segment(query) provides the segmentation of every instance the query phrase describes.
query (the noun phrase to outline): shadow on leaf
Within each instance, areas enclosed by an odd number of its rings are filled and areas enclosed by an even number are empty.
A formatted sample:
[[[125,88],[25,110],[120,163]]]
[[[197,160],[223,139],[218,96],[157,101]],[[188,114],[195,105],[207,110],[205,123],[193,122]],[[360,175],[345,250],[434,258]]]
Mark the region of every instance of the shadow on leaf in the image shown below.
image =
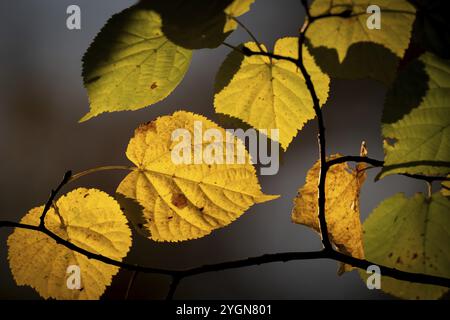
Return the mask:
[[[115,193],[114,196],[115,200],[119,203],[121,209],[124,213],[129,221],[130,221],[133,227],[138,233],[147,238],[150,238],[150,233],[145,226],[146,222],[143,212],[144,208],[135,200],[127,197],[119,193]]]
[[[162,31],[167,38],[177,45],[189,49],[214,48],[219,46],[231,32],[223,33],[227,18],[224,11],[233,0],[142,0],[140,4],[144,8],[152,10],[156,12],[161,16],[162,22]]]
[[[429,76],[426,72],[424,63],[419,60],[415,60],[399,73],[397,78],[386,95],[385,106],[383,111],[382,122],[385,124],[395,123],[420,105],[428,89]]]
[[[393,81],[395,77],[400,59],[388,49],[378,44],[370,42],[361,42],[351,45],[348,50],[344,61],[340,64],[336,50],[324,47],[313,47],[309,41],[307,45],[310,52],[315,58],[316,62],[324,72],[334,78],[351,79],[369,78],[377,80],[386,85],[390,85]]]

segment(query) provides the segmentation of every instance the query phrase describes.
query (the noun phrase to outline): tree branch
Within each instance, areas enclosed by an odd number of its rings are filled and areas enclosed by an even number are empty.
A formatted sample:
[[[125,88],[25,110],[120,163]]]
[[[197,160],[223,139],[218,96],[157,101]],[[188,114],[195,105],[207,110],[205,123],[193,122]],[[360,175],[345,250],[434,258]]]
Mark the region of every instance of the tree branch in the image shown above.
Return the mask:
[[[368,157],[354,156],[344,156],[329,160],[327,162],[328,167],[341,163],[348,162],[360,162],[369,164],[375,167],[384,167],[384,161],[373,159]],[[425,181],[431,183],[435,181],[450,181],[450,178],[445,176],[430,176],[415,174],[402,173],[401,175],[411,178]]]
[[[46,228],[45,224],[33,225],[26,224],[8,221],[0,221],[0,228],[6,227],[11,228],[20,228],[44,233],[59,244],[71,250],[84,255],[89,258],[122,268],[136,272],[150,273],[171,276],[172,280],[167,297],[167,299],[172,299],[179,284],[184,278],[206,273],[253,266],[277,262],[282,262],[306,260],[319,259],[331,259],[351,265],[358,268],[366,268],[370,265],[375,265],[375,263],[365,260],[357,259],[332,250],[326,249],[319,251],[297,252],[286,252],[269,254],[232,261],[205,265],[198,267],[182,270],[164,269],[125,263],[86,250],[62,238],[50,230]],[[383,275],[402,280],[426,284],[431,284],[438,285],[450,288],[450,279],[430,275],[407,272],[379,265],[381,271]],[[70,180],[70,171],[68,171],[59,185],[51,194],[47,203],[52,203],[60,189]],[[375,160],[363,157],[343,157],[336,159],[332,162],[357,160],[359,161],[364,160],[374,163]],[[41,217],[46,215],[51,206],[46,206],[47,210],[43,212]]]
[[[19,228],[31,230],[44,233],[61,245],[76,252],[84,255],[89,258],[132,271],[147,273],[166,275],[175,278],[179,278],[178,283],[172,284],[172,287],[176,287],[180,281],[184,278],[206,273],[255,266],[277,262],[283,262],[307,260],[322,259],[331,259],[360,268],[365,269],[371,265],[377,265],[376,263],[359,259],[334,251],[325,250],[319,251],[293,252],[287,252],[268,254],[238,260],[205,265],[183,270],[154,268],[152,267],[136,265],[114,260],[104,256],[87,251],[59,237],[47,229],[43,230],[40,226],[36,226],[8,221],[0,221],[0,228],[5,227]],[[402,271],[384,266],[379,265],[382,275],[389,276],[396,279],[425,284],[432,284],[450,288],[450,279],[436,276]]]

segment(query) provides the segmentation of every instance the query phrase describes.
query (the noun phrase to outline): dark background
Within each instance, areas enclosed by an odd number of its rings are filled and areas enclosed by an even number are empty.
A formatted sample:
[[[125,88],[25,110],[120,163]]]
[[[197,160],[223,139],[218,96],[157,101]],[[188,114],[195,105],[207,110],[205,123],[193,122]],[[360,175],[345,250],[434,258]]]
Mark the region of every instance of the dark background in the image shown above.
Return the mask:
[[[88,110],[88,102],[81,76],[81,57],[96,34],[111,15],[131,5],[133,1],[89,0],[7,0],[0,3],[0,219],[18,221],[28,210],[45,202],[51,189],[57,184],[67,169],[77,172],[98,166],[129,164],[124,153],[129,139],[139,124],[180,109],[196,112],[218,121],[212,105],[214,75],[230,49],[224,47],[195,51],[189,72],[174,93],[162,102],[140,111],[105,114],[79,125],[78,121]],[[321,249],[320,237],[308,228],[291,223],[292,201],[305,178],[306,173],[318,157],[316,141],[316,124],[310,121],[283,155],[279,174],[259,178],[266,193],[283,195],[278,200],[254,206],[234,223],[201,239],[175,244],[153,242],[138,235],[134,235],[134,245],[126,261],[155,267],[184,268],[275,252],[314,250]],[[338,278],[336,261],[315,260],[273,264],[195,276],[184,280],[179,287],[175,298],[227,299],[384,299],[390,297],[379,291],[369,291],[355,271]],[[350,81],[332,80],[329,100],[323,109],[327,130],[328,153],[358,154],[361,140],[367,140],[370,157],[383,159],[380,124],[385,88],[376,82],[368,80]],[[303,21],[304,13],[299,0],[256,0],[251,11],[240,19],[260,40],[271,48],[277,38],[295,35]],[[372,170],[361,194],[361,213],[363,219],[385,198],[399,192],[412,193],[425,190],[425,183],[402,177],[388,177],[374,184],[373,179],[377,170]],[[13,230],[4,228],[0,232],[0,299],[38,299],[39,295],[29,287],[17,287],[13,279],[7,261],[6,238]],[[163,276],[139,274],[129,298],[152,299],[164,298],[168,288],[168,279]],[[96,187],[111,193],[126,173],[110,171],[92,175],[79,181],[77,185]],[[131,272],[122,269],[105,293],[105,298],[123,298]],[[69,31],[66,27],[66,8],[71,4],[80,5],[82,13],[82,31]],[[251,39],[240,29],[226,41],[235,45]]]

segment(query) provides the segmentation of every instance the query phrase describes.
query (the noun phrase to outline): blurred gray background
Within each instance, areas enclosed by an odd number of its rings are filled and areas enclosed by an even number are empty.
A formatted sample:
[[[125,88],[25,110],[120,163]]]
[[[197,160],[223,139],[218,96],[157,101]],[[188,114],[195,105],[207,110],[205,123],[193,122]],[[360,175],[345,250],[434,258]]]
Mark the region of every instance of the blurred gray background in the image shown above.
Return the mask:
[[[3,0],[0,5],[0,219],[18,221],[28,210],[45,202],[51,189],[56,186],[65,171],[70,169],[76,172],[103,165],[129,164],[124,153],[129,139],[139,124],[179,109],[185,109],[205,115],[213,120],[219,119],[213,109],[213,84],[216,72],[230,49],[223,46],[216,49],[196,51],[189,71],[179,87],[164,101],[140,111],[105,114],[80,125],[78,121],[88,110],[88,102],[81,76],[81,57],[96,34],[111,15],[131,5],[134,1],[90,0]],[[283,251],[317,250],[321,248],[320,237],[308,228],[291,223],[292,201],[305,178],[306,173],[318,157],[316,141],[316,124],[312,121],[299,134],[283,157],[278,175],[260,177],[265,193],[283,195],[278,200],[255,206],[234,223],[202,239],[177,244],[155,243],[138,235],[134,235],[134,246],[125,261],[157,267],[184,268]],[[390,297],[379,291],[369,291],[355,271],[338,278],[336,261],[316,260],[273,264],[201,275],[187,279],[181,283],[175,298],[210,299],[384,299]],[[370,156],[383,159],[380,122],[385,90],[383,86],[373,81],[344,81],[332,80],[329,100],[323,109],[327,130],[328,153],[358,154],[361,140],[367,141]],[[271,48],[277,38],[296,35],[305,15],[299,0],[256,0],[251,11],[240,19],[260,40]],[[372,180],[377,170],[371,170],[361,195],[361,206],[363,219],[385,198],[399,192],[412,193],[425,190],[425,183],[402,177],[388,177],[376,183]],[[9,269],[6,254],[6,240],[12,229],[2,229],[0,233],[0,299],[39,299],[39,295],[30,288],[16,286]],[[129,298],[148,299],[164,298],[168,288],[168,279],[162,276],[139,274]],[[81,180],[76,184],[112,192],[126,173],[110,171],[96,174]],[[119,299],[124,296],[131,272],[122,269],[105,293],[104,298]],[[82,31],[69,31],[66,27],[66,8],[71,4],[80,5],[82,12]],[[241,29],[226,40],[235,45],[251,39]]]

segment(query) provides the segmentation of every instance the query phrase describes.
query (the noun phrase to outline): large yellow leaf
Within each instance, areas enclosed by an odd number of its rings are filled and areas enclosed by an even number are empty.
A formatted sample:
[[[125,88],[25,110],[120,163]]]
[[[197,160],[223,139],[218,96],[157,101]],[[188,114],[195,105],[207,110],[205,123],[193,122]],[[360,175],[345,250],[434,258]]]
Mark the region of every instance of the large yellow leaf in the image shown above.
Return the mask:
[[[349,48],[354,44],[361,42],[371,42],[382,45],[390,50],[399,57],[402,57],[409,44],[411,33],[413,23],[415,19],[415,11],[414,6],[405,0],[379,0],[375,3],[369,0],[315,0],[311,6],[310,11],[313,16],[325,14],[339,14],[346,10],[351,10],[351,18],[333,17],[316,20],[310,27],[308,31],[308,38],[315,47],[322,46],[334,49],[337,51],[339,62],[343,61]],[[376,29],[370,30],[367,26],[367,19],[371,16],[367,12],[368,7],[374,3],[381,8],[381,29]]]
[[[90,259],[59,244],[45,234],[35,231],[23,229],[15,229],[8,239],[8,257],[12,273],[17,284],[32,286],[43,298],[70,299],[99,299],[114,276],[120,268]],[[89,189],[79,188],[60,198],[56,203],[57,212],[53,207],[46,214],[45,224],[47,228],[62,238],[86,250],[117,260],[122,260],[126,255],[131,245],[131,232],[117,202],[105,193],[95,189]],[[67,283],[69,275],[66,270],[72,265],[80,267],[81,285],[80,290],[68,288]],[[38,225],[43,211],[43,206],[31,210],[22,218],[21,223]]]
[[[279,129],[279,142],[285,150],[292,140],[307,121],[315,117],[312,100],[304,79],[295,64],[289,61],[273,59],[264,56],[256,55],[245,57],[240,53],[233,50],[224,62],[216,78],[216,90],[214,105],[217,112],[236,117],[257,129],[269,129],[268,133],[271,138],[270,129]],[[320,71],[313,58],[304,47],[304,63],[306,68],[310,74],[321,104],[326,102],[328,95],[330,78]],[[298,38],[281,38],[275,43],[274,53],[280,55],[294,58],[298,58]],[[251,42],[244,45],[254,51],[259,51],[258,45]]]
[[[248,162],[249,156],[244,147],[246,164],[208,164],[204,162],[196,164],[176,164],[172,159],[172,149],[178,144],[178,140],[172,141],[172,133],[178,129],[186,129],[194,137],[194,122],[201,123],[203,132],[213,128],[219,130],[220,134],[225,134],[225,130],[203,116],[183,111],[179,111],[170,116],[164,116],[139,127],[130,141],[126,154],[129,159],[137,165],[137,169],[128,175],[118,187],[117,192],[128,198],[137,200],[143,208],[144,226],[151,234],[150,238],[157,241],[181,241],[203,237],[216,229],[227,225],[236,219],[253,204],[270,200],[278,197],[262,194],[253,165]],[[205,151],[210,142],[195,142],[193,137],[188,146],[203,146]],[[233,138],[232,147],[239,145],[243,146],[241,141]],[[219,145],[223,145],[225,151],[225,141],[214,141]],[[196,134],[202,134],[197,127]]]
[[[364,169],[364,165],[360,164],[355,169],[351,169],[346,162],[332,166],[328,171],[325,190],[326,194],[326,204],[325,208],[328,231],[331,240],[339,251],[357,258],[364,258],[364,254],[362,238],[362,227],[360,219],[359,192],[366,177]],[[294,201],[294,207],[292,213],[292,219],[294,223],[303,224],[320,233],[320,226],[318,218],[318,192],[317,187],[319,179],[320,163],[316,162],[312,168],[308,171],[305,185],[299,191],[297,196]],[[340,274],[353,269],[350,265],[341,265],[339,272]],[[335,155],[329,158],[334,158],[339,157],[339,155]]]

